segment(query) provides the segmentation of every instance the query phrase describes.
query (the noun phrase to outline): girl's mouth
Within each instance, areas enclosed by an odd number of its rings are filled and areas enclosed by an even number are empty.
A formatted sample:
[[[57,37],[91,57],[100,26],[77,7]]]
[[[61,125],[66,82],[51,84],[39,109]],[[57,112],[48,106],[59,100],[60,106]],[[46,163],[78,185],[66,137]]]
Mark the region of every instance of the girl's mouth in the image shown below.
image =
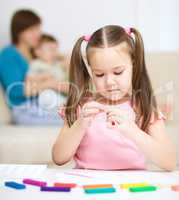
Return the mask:
[[[111,90],[107,90],[107,92],[114,92],[118,91],[119,92],[121,90],[117,89],[113,89]]]

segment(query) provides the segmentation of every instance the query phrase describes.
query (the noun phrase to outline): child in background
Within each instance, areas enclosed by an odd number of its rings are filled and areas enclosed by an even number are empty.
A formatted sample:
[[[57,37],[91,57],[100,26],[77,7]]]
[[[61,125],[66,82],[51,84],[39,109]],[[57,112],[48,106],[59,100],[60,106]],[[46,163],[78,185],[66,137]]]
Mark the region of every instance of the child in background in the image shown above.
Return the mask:
[[[176,155],[174,147],[166,133],[164,121],[164,116],[159,112],[145,63],[144,47],[141,35],[135,28],[130,28],[126,29],[120,26],[110,25],[102,28],[93,33],[90,37],[84,36],[80,37],[76,43],[73,49],[70,66],[70,75],[69,80],[71,84],[69,89],[68,100],[64,112],[59,112],[65,117],[64,125],[53,147],[53,159],[56,164],[61,165],[67,162],[73,158],[76,162],[76,168],[109,170],[130,169],[146,169],[146,158],[150,160],[159,167],[168,170],[174,170],[176,163]],[[85,55],[83,55],[81,45],[86,43]]]
[[[51,35],[43,34],[41,37],[38,45],[34,51],[34,55],[36,59],[32,61],[30,66],[29,75],[43,74],[47,74],[52,76],[52,80],[54,79],[62,83],[66,81],[67,79],[67,74],[65,70],[65,68],[59,60],[58,43],[56,39],[52,36]],[[68,91],[60,91],[62,92],[51,90],[53,89],[49,89],[47,90],[41,91],[38,98],[40,107],[44,108],[45,109],[50,109],[55,108],[55,109],[66,101],[66,92]]]

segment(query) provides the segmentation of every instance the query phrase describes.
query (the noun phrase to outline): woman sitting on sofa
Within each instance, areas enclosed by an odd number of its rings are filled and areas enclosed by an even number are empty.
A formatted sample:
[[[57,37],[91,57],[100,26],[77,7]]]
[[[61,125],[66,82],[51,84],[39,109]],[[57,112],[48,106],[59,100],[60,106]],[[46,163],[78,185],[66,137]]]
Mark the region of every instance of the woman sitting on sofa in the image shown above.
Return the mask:
[[[49,89],[60,90],[58,82],[49,74],[27,75],[29,67],[29,64],[32,59],[32,51],[38,43],[39,39],[41,35],[41,21],[40,17],[33,12],[29,10],[18,10],[14,15],[11,22],[11,37],[12,43],[3,49],[0,54],[0,80],[5,93],[7,103],[11,110],[12,116],[12,121],[17,124],[37,124],[35,125],[43,124],[47,125],[52,124],[61,125],[63,120],[59,118],[57,112],[50,112],[44,110],[38,106],[38,95],[41,91],[45,89]]]

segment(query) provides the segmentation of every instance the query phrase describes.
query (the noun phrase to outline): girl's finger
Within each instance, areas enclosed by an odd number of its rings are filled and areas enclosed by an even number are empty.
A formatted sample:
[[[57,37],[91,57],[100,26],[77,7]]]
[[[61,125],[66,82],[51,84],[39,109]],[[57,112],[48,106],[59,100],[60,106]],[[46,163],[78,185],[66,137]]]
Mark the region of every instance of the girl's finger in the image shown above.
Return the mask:
[[[97,113],[102,112],[98,109],[85,109],[84,112],[86,113],[90,113],[88,114],[93,113]]]
[[[84,108],[83,111],[85,111],[89,112],[87,111],[92,112],[99,112],[101,110],[97,108]]]
[[[131,120],[131,117],[129,113],[110,113],[106,115],[108,116],[106,117],[112,117],[112,116],[121,118],[121,119],[126,121],[127,119],[127,121]]]
[[[86,110],[82,112],[82,114],[84,117],[98,114],[99,112],[100,114],[100,110],[98,109],[88,109],[90,110]]]
[[[119,116],[121,115],[118,113],[110,113],[106,115],[108,116],[106,117]]]
[[[109,122],[107,122],[107,127],[109,128],[113,128],[112,124]]]
[[[117,116],[113,117],[114,116],[108,118],[107,117],[107,121],[113,124],[114,126],[114,123],[121,123],[122,121],[123,120],[119,117],[115,117]]]
[[[124,114],[124,113],[118,110],[113,111],[115,110],[111,111],[107,111],[106,113],[108,116],[113,115],[120,115]]]
[[[103,107],[99,104],[95,102],[89,102],[85,104],[84,103],[83,108],[94,108],[103,109]]]
[[[112,112],[119,111],[120,113],[121,109],[122,108],[117,107],[119,108],[108,108],[107,107],[106,112]]]

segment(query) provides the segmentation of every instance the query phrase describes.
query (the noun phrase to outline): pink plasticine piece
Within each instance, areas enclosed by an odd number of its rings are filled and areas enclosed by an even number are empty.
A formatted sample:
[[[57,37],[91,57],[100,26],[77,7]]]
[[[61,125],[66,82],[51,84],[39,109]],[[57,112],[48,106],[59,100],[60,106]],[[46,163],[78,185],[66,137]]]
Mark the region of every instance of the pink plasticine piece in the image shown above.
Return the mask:
[[[48,184],[45,182],[40,181],[29,179],[23,179],[23,183],[26,184],[37,186],[42,187],[42,186],[46,186]]]

